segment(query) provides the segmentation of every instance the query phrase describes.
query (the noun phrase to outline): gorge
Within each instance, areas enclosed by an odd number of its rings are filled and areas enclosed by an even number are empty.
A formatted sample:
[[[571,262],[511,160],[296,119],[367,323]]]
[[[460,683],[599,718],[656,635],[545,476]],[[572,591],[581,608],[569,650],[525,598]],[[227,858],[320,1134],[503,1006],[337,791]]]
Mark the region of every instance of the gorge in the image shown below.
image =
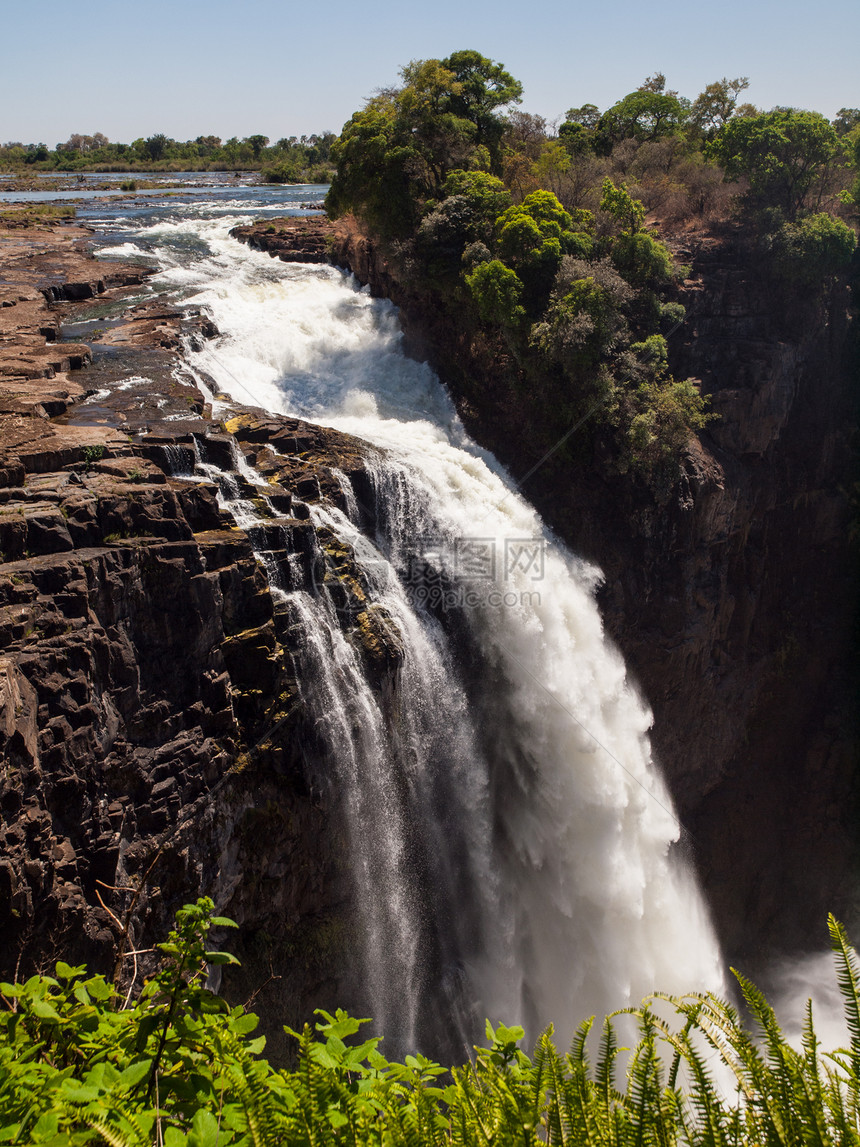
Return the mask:
[[[5,916],[4,976],[41,965],[56,951],[110,966],[126,924],[134,950],[147,948],[178,902],[206,891],[241,925],[242,970],[224,985],[236,1000],[253,995],[274,1031],[336,1002],[373,1014],[395,1049],[461,1053],[487,1014],[537,1030],[551,1020],[568,1033],[585,1014],[633,1003],[650,988],[722,987],[718,946],[680,848],[673,798],[730,954],[808,947],[807,927],[827,906],[847,915],[854,869],[853,788],[839,630],[844,620],[845,500],[827,484],[845,469],[845,295],[832,298],[825,323],[761,340],[742,267],[696,252],[701,299],[694,335],[677,352],[692,373],[719,376],[742,342],[710,333],[717,295],[765,364],[748,386],[719,400],[724,418],[706,446],[691,449],[679,489],[661,506],[607,470],[563,489],[551,463],[532,483],[546,528],[490,453],[472,442],[430,368],[402,355],[397,312],[370,295],[390,295],[401,307],[410,346],[439,365],[468,423],[517,475],[532,463],[510,424],[485,417],[457,380],[480,364],[398,285],[366,240],[342,230],[302,266],[276,263],[227,234],[262,205],[207,203],[101,214],[99,258],[155,265],[143,295],[167,333],[133,355],[121,343],[135,299],[85,321],[109,324],[82,392],[57,415],[70,444],[8,445],[3,512]],[[268,220],[255,230],[255,246],[296,250]],[[649,759],[650,703],[666,787]],[[604,637],[594,595],[635,679]],[[778,828],[765,823],[789,769]],[[350,265],[371,293],[322,263]],[[810,556],[786,529],[789,503]],[[787,711],[778,737],[768,713]],[[807,628],[785,622],[803,606]],[[809,588],[824,563],[818,600]]]

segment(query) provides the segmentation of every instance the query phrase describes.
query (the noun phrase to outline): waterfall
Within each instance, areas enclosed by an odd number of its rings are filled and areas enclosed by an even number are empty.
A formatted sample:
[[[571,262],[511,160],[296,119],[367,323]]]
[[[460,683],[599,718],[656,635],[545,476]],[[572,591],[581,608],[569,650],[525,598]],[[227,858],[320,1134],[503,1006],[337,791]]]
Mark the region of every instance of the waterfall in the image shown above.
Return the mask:
[[[390,626],[401,652],[396,697],[373,686],[326,593],[292,589],[283,595],[297,637],[302,689],[324,753],[332,762],[347,821],[357,917],[357,999],[399,1049],[438,1048],[444,1039],[468,1045],[480,1034],[483,1018],[524,1023],[532,1036],[553,1021],[563,1045],[584,1017],[637,1003],[649,990],[723,989],[721,961],[701,897],[677,844],[681,830],[649,748],[650,713],[604,633],[594,596],[601,572],[572,555],[547,529],[494,458],[469,440],[444,390],[428,367],[403,357],[396,312],[334,269],[278,264],[227,239],[227,222],[198,223],[207,245],[197,262],[167,269],[161,281],[211,312],[221,334],[214,344],[190,355],[192,368],[206,372],[237,399],[337,427],[381,447],[368,462],[374,505],[360,506],[350,490],[347,510],[313,507],[314,521],[352,546],[382,623]]]

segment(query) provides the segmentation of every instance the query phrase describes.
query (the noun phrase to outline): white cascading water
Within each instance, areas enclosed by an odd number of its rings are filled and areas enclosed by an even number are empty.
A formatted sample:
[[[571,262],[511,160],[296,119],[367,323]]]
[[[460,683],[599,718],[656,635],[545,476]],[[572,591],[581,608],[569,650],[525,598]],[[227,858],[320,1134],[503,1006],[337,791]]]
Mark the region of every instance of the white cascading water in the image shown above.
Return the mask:
[[[321,737],[334,757],[347,811],[364,945],[362,1004],[397,1045],[432,1047],[445,1031],[468,1045],[486,1017],[526,1025],[532,1035],[552,1021],[563,1044],[584,1017],[636,1003],[651,990],[724,989],[720,957],[701,897],[676,845],[680,831],[666,790],[649,756],[649,711],[627,679],[623,662],[605,637],[593,596],[600,572],[575,558],[550,534],[493,457],[470,441],[432,370],[403,356],[396,310],[370,298],[350,278],[331,268],[284,265],[228,239],[231,221],[160,223],[144,235],[165,265],[161,283],[212,314],[222,336],[190,360],[237,400],[340,428],[384,448],[371,466],[376,505],[350,513],[314,508],[315,519],[352,544],[404,645],[398,697],[386,703],[369,685],[325,595],[287,594],[295,629],[303,634],[303,690],[318,716]],[[202,235],[209,252],[194,261],[172,255],[176,237]],[[373,519],[373,542],[357,526]]]

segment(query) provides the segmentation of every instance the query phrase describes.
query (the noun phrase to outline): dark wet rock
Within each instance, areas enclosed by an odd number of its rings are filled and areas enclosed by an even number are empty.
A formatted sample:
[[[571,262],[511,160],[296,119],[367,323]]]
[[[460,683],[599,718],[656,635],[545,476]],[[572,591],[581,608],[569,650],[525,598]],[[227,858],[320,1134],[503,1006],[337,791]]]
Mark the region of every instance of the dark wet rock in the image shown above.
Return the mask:
[[[26,299],[1,313],[16,316],[16,351],[0,361],[0,844],[0,976],[26,975],[59,957],[112,974],[120,934],[107,909],[122,920],[140,883],[131,925],[131,947],[146,948],[164,935],[176,906],[207,892],[242,925],[243,970],[228,990],[244,997],[275,974],[279,1000],[269,999],[275,1040],[283,1022],[301,1025],[314,1006],[334,1006],[347,943],[348,882],[337,822],[337,793],[306,764],[316,733],[305,721],[297,664],[295,623],[284,601],[273,596],[255,547],[290,588],[337,597],[339,622],[388,696],[396,689],[399,639],[392,621],[373,609],[353,556],[314,528],[305,498],[345,504],[344,482],[361,474],[366,447],[345,435],[236,406],[224,425],[214,424],[196,382],[184,377],[175,352],[181,329],[211,339],[218,332],[209,320],[146,306],[106,330],[91,360],[88,347],[56,343],[57,321],[74,323],[74,298],[123,289],[146,274],[99,264],[99,278],[87,273],[85,257],[67,252],[74,275],[61,275],[56,251],[47,282],[33,271]],[[220,505],[217,475],[193,473],[197,460],[231,471],[241,450],[262,467],[259,487],[234,472],[231,479],[264,515],[250,538]],[[155,957],[143,955],[139,975],[151,973]],[[127,987],[130,961],[120,980]]]

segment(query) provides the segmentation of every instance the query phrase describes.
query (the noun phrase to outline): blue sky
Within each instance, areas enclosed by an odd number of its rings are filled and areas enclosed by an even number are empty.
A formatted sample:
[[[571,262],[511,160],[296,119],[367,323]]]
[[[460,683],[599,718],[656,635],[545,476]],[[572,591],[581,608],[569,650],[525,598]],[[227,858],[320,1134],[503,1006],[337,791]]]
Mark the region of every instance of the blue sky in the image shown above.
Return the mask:
[[[856,0],[834,0],[822,10],[799,0],[729,0],[721,5],[684,0],[648,5],[619,0],[610,6],[541,0],[438,0],[434,3],[364,4],[342,0],[173,0],[75,0],[43,0],[6,6],[3,23],[4,52],[0,76],[0,141],[46,142],[51,147],[76,131],[126,142],[158,132],[182,140],[202,134],[243,137],[258,132],[273,138],[339,129],[374,89],[397,82],[399,67],[411,59],[442,56],[469,47],[503,63],[525,86],[522,109],[554,118],[587,101],[606,108],[655,71],[665,72],[669,86],[692,98],[715,78],[748,75],[752,83],[745,97],[764,109],[778,104],[812,108],[832,117],[841,106],[860,106],[860,3]]]

